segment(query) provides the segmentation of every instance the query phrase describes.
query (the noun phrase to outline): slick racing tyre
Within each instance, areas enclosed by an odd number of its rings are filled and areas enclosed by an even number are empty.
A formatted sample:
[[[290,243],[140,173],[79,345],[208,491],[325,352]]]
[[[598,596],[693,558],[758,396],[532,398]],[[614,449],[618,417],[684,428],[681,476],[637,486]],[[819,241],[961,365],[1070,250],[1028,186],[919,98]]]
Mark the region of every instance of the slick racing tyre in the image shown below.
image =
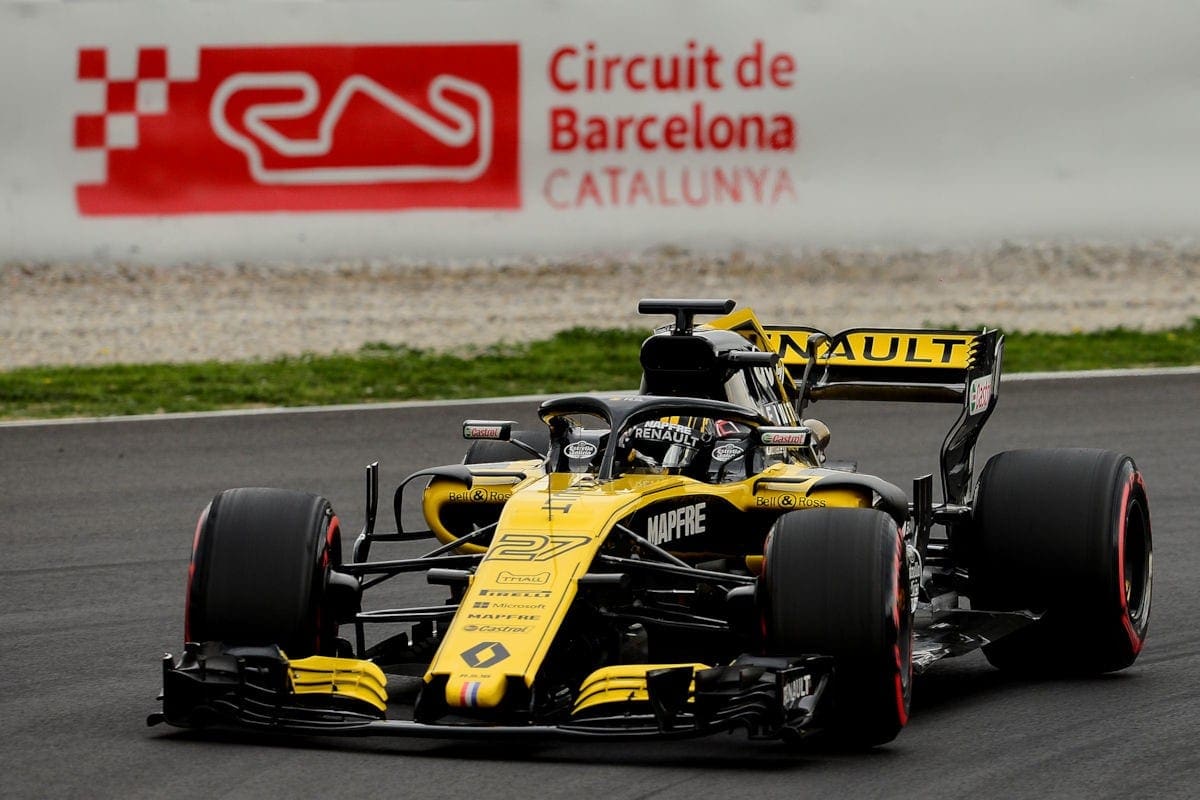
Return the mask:
[[[290,659],[317,654],[332,654],[336,651],[337,619],[324,602],[329,569],[342,563],[339,523],[327,499],[316,495],[276,489],[240,488],[220,492],[202,513],[197,526],[189,572],[185,622],[186,641],[215,641],[245,645],[278,645]]]
[[[533,459],[529,452],[508,441],[477,440],[470,445],[462,463],[469,465],[498,462],[508,462]],[[540,453],[545,454],[549,449],[549,428],[513,432],[512,437],[529,445]]]
[[[1037,622],[983,648],[988,659],[997,668],[1033,674],[1093,674],[1119,670],[1132,664],[1143,646],[1148,629],[1152,586],[1152,548],[1149,509],[1144,483],[1131,457],[1110,451],[1077,449],[1004,451],[989,460],[980,477],[974,514],[974,534],[969,567],[972,608],[987,610],[1030,610],[1045,615]]]
[[[792,512],[780,517],[766,543],[763,579],[765,630],[768,655],[824,654],[834,656],[833,703],[826,727],[839,743],[853,747],[869,747],[892,741],[907,721],[911,694],[913,631],[905,547],[894,521],[884,513],[868,509],[823,509]]]

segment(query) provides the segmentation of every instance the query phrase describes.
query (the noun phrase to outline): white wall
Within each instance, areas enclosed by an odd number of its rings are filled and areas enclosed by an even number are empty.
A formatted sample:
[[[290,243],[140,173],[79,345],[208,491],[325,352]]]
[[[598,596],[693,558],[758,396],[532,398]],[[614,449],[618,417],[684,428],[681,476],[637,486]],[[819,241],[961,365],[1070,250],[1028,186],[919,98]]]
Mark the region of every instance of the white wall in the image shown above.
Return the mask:
[[[155,3],[0,3],[0,259],[167,262],[397,257],[458,257],[635,249],[666,244],[696,248],[915,245],[1054,238],[1125,240],[1192,237],[1200,228],[1200,78],[1200,4],[1181,0],[1136,3],[1032,0],[865,2],[861,0],[726,2],[612,2],[493,0],[421,3]],[[414,183],[412,172],[378,170],[426,163],[387,131],[389,115],[358,94],[326,140],[333,152],[321,157],[317,123],[338,86],[357,73],[429,112],[424,90],[438,74],[470,76],[494,105],[494,143],[478,178],[469,173],[478,137],[462,151],[433,153],[461,167],[459,175]],[[680,115],[686,128],[697,103],[706,115],[761,115],[783,145],[794,127],[794,147],[696,148],[691,132],[670,134],[680,148],[552,151],[551,109],[568,105],[581,116],[657,118],[644,130],[659,142],[665,117]],[[262,123],[293,153],[266,159],[279,169],[256,183],[247,156],[213,133],[213,94],[229,77],[310,71],[317,81],[312,111],[298,122]],[[566,46],[628,60],[657,53],[689,53],[710,51],[712,86],[676,91],[559,91],[551,80],[551,60]],[[109,122],[105,148],[77,148],[76,116],[123,108],[120,96],[106,103],[105,91],[140,93],[140,113]],[[774,84],[740,87],[735,68],[758,40],[777,66]],[[138,48],[166,48],[171,75],[107,89],[133,70]],[[223,114],[244,135],[254,105],[292,103],[300,94],[234,94]],[[97,213],[76,187],[114,180],[126,187],[99,193],[129,213]],[[80,49],[104,49],[108,58],[107,80],[79,80]],[[416,45],[509,44],[516,73],[496,48],[424,51]],[[560,82],[584,77],[581,57],[560,57]],[[451,92],[448,102],[475,123],[479,106]],[[741,180],[740,200],[715,189],[720,178]],[[463,53],[485,53],[473,67],[455,65]],[[500,195],[504,208],[453,208],[492,202]],[[159,169],[156,153],[169,152],[171,164]],[[448,131],[460,123],[432,112]],[[685,173],[693,204],[683,198]]]

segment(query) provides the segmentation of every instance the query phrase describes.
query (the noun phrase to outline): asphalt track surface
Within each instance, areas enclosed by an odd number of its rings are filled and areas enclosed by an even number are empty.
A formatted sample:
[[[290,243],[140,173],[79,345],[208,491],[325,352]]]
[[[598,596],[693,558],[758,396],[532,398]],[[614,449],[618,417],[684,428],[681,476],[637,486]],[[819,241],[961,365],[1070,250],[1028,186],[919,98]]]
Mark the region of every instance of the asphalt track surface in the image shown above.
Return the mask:
[[[1200,374],[1181,375],[1006,383],[980,446],[978,464],[996,450],[1030,446],[1091,446],[1123,450],[1135,456],[1149,483],[1155,550],[1153,617],[1147,647],[1135,665],[1122,673],[1093,679],[1034,682],[1006,678],[976,654],[936,664],[915,683],[913,719],[894,743],[869,753],[850,754],[748,741],[740,734],[674,743],[461,743],[410,739],[261,738],[146,728],[145,715],[156,708],[161,653],[180,649],[184,579],[195,517],[214,492],[235,485],[276,485],[328,495],[351,534],[362,524],[363,465],[379,458],[385,507],[392,488],[408,470],[461,458],[458,426],[463,416],[533,419],[533,403],[412,408],[0,428],[0,779],[0,797],[322,797],[520,798],[878,797],[1194,797],[1200,794],[1200,544],[1196,540],[1196,466],[1200,445]],[[950,407],[825,403],[812,408],[834,428],[832,452],[900,484],[936,468],[936,451],[954,412]],[[394,599],[428,597],[429,586],[392,589]]]

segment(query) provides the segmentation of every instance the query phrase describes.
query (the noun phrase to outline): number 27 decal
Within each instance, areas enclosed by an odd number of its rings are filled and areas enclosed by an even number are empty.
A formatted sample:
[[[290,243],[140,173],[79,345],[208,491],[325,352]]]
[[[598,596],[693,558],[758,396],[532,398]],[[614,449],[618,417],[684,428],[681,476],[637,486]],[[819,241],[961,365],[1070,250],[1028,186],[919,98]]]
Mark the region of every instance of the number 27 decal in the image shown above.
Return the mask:
[[[509,533],[503,535],[494,541],[487,554],[487,560],[543,562],[591,542],[591,536],[581,535],[563,535],[555,536],[539,534],[517,534]]]

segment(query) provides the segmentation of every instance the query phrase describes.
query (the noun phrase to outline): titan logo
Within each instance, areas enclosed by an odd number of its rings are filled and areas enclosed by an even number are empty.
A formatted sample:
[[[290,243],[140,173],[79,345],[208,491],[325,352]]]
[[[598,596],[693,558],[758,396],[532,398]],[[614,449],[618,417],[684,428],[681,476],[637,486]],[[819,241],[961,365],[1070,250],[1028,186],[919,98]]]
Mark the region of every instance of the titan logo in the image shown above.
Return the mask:
[[[464,652],[459,655],[470,667],[478,669],[492,667],[506,660],[511,655],[500,642],[482,642]]]

